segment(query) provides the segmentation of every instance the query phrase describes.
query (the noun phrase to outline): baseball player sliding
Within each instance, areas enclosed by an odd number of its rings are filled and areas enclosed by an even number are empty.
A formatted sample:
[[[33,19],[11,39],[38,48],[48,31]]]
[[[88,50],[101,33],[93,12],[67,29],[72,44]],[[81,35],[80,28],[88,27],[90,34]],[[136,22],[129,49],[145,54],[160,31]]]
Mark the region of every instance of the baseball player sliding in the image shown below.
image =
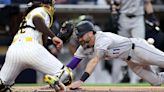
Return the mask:
[[[71,84],[70,87],[71,89],[75,89],[79,88],[92,73],[94,70],[97,64],[105,58],[111,59],[115,58],[119,58],[126,62],[131,69],[139,76],[144,80],[148,82],[152,85],[154,86],[158,86],[164,83],[164,78],[162,77],[164,73],[156,73],[151,70],[150,65],[156,65],[164,68],[164,53],[153,46],[148,44],[144,39],[138,38],[128,38],[124,37],[108,32],[96,32],[92,23],[88,21],[82,21],[76,25],[76,34],[80,43],[80,47],[76,51],[72,60],[67,66],[73,69],[78,65],[80,61],[86,57],[90,57],[91,58],[87,65],[86,69],[81,78],[77,81]]]
[[[6,56],[5,62],[0,72],[0,92],[7,92],[14,83],[14,81],[21,71],[22,71],[29,68],[42,72],[44,74],[55,75],[58,77],[53,77],[53,80],[56,80],[54,81],[49,81],[50,77],[49,76],[45,76],[45,81],[49,83],[58,84],[54,86],[56,87],[57,86],[59,90],[65,90],[65,86],[59,81],[63,82],[66,78],[67,75],[70,79],[72,75],[72,74],[70,69],[66,67],[56,58],[51,54],[43,47],[44,39],[47,39],[47,36],[51,37],[54,44],[56,45],[57,49],[61,49],[61,48],[63,44],[62,40],[55,36],[53,32],[48,28],[52,26],[51,25],[53,20],[54,8],[54,0],[42,0],[42,2],[34,2],[31,7],[28,8],[25,14],[25,16],[21,24],[20,25],[18,32],[15,36],[12,43],[8,49]]]

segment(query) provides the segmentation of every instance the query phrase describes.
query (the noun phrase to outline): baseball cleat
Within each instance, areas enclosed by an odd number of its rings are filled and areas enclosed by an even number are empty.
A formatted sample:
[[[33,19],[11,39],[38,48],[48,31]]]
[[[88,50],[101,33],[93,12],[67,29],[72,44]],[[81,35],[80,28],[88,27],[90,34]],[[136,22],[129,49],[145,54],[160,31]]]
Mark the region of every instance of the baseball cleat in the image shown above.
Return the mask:
[[[51,85],[55,85],[59,83],[59,78],[55,76],[49,75],[45,75],[44,77],[44,81],[50,85],[53,86]]]

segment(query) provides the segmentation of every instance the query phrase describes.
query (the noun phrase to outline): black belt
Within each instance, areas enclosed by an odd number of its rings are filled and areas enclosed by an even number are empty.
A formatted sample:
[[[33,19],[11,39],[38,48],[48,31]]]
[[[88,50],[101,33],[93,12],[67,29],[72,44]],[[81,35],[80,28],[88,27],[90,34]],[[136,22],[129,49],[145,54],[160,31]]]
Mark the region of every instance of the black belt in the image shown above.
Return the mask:
[[[132,50],[136,49],[135,48],[135,44],[133,42],[132,44]],[[128,62],[132,57],[130,56],[130,54],[127,58]]]
[[[126,14],[127,17],[130,18],[136,17],[136,15],[132,14]]]

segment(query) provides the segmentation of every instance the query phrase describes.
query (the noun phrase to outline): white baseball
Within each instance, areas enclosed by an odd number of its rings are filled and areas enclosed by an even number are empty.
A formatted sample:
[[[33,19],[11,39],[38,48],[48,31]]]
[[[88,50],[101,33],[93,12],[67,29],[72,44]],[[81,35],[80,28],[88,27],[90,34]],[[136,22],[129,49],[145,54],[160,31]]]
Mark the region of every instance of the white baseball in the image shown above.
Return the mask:
[[[152,38],[148,38],[147,41],[149,44],[154,44],[155,40]]]

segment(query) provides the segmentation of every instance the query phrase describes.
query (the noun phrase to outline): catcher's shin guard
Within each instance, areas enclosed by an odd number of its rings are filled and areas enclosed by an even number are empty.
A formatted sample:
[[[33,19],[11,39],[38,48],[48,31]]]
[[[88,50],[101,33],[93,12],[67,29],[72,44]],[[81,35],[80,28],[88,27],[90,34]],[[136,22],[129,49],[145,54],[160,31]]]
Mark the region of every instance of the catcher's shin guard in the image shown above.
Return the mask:
[[[61,82],[60,82],[58,77],[49,75],[45,75],[44,77],[44,81],[49,84],[51,88],[52,88],[56,91],[58,92],[59,91],[63,91],[61,90],[65,91],[66,90],[65,85]]]
[[[60,84],[59,83],[59,78],[55,76],[47,75],[44,76],[44,81],[50,85],[51,86]]]
[[[5,85],[0,78],[0,92],[12,92],[11,88],[12,84],[11,86],[9,85]]]
[[[67,86],[71,84],[73,80],[73,74],[71,69],[67,67],[65,67],[60,70],[55,73],[57,74],[51,75],[45,75],[44,77],[44,81],[50,85],[54,85],[57,84],[57,86],[59,82],[63,83],[66,87]]]

